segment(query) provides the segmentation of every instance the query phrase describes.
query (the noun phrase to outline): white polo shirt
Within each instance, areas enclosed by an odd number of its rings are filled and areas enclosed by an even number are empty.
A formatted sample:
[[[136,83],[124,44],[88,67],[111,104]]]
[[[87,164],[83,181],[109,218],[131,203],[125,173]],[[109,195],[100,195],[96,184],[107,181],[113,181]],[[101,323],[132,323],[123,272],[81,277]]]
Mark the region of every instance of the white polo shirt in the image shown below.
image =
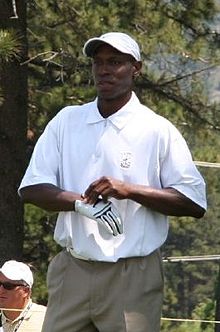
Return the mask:
[[[133,92],[130,101],[116,113],[105,119],[100,114],[97,108],[97,100],[81,106],[69,106],[60,111],[49,123],[36,145],[28,168],[19,188],[40,183],[50,183],[69,191],[84,193],[90,183],[102,176],[109,176],[126,182],[159,188],[173,187],[201,206],[206,209],[205,184],[200,174],[193,163],[191,155],[185,141],[177,129],[166,119],[158,115],[140,103],[136,96]],[[78,255],[95,260],[116,262],[121,257],[144,256],[150,253],[163,244],[166,239],[168,231],[167,217],[143,206],[131,200],[112,200],[119,210],[124,222],[124,233],[115,237],[109,234],[96,222],[73,211],[59,213],[54,235],[55,239],[61,246],[73,248]]]

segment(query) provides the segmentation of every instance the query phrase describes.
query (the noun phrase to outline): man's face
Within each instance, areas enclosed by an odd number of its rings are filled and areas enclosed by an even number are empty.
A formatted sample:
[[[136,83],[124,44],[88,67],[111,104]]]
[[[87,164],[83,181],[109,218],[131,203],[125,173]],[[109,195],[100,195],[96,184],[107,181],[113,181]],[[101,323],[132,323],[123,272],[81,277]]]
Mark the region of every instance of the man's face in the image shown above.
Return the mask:
[[[12,284],[18,284],[20,283],[15,281],[7,278],[0,272],[0,307],[3,308],[9,308],[14,309],[18,308],[19,309],[23,308],[30,291],[28,287],[21,286],[17,286],[14,288],[10,290],[5,289],[1,283],[2,282],[6,282]]]
[[[138,73],[141,67],[141,63],[136,61],[129,55],[120,52],[115,49],[107,44],[102,44],[104,45],[99,46],[96,52],[93,57],[92,62],[92,70],[95,86],[97,90],[98,97],[108,100],[119,99],[123,96],[130,93],[132,89],[134,75]]]

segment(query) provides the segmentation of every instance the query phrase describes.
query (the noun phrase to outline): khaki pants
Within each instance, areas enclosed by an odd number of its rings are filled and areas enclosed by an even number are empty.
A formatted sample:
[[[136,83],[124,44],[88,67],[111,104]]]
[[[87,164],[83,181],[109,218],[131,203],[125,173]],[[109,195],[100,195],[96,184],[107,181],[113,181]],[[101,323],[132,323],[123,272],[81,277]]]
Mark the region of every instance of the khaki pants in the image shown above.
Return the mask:
[[[64,250],[55,257],[50,264],[47,277],[49,297],[48,306],[42,332],[159,332],[163,292],[163,276],[161,258],[158,250],[145,257],[138,257],[122,259],[115,263],[85,261],[72,257],[70,253]]]

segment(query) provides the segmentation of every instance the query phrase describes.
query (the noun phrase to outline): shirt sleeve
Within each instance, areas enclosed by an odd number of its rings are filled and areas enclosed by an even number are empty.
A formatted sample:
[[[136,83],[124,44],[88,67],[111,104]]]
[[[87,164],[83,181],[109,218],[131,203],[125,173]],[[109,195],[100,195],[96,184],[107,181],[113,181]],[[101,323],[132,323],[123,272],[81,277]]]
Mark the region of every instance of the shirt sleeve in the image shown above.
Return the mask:
[[[29,164],[18,190],[18,193],[20,193],[20,189],[27,186],[43,183],[47,183],[59,186],[59,178],[58,174],[59,164],[59,153],[58,140],[52,125],[49,123],[45,129],[45,130],[38,140],[36,144]]]
[[[184,138],[175,127],[171,125],[168,137],[166,144],[165,153],[162,159],[161,166],[161,183],[164,188],[170,187],[174,188],[199,205],[205,209],[207,209],[206,194],[206,188],[205,181],[196,167],[193,161],[191,153]]]

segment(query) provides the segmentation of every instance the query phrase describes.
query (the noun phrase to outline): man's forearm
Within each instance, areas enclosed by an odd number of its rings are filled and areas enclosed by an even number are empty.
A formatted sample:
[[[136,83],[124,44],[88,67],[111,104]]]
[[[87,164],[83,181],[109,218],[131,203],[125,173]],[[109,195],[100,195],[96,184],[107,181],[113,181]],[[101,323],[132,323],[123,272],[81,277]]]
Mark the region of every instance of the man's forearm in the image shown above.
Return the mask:
[[[109,197],[113,197],[118,200],[129,199],[137,202],[145,207],[165,215],[176,216],[190,216],[200,218],[204,215],[205,211],[204,209],[182,194],[173,188],[156,189],[145,185],[134,184],[115,179],[107,176],[103,176],[96,180],[89,185],[85,192],[85,200],[91,204],[95,203],[100,195],[103,199],[108,199]]]
[[[74,201],[77,199],[82,199],[80,195],[76,193],[65,191],[53,185],[49,184],[38,184],[36,185],[28,186],[21,189],[20,192],[21,198],[24,203],[30,203],[35,205],[43,209],[56,212],[59,211],[70,211],[74,210]]]
[[[173,188],[161,189],[156,189],[140,185],[133,185],[127,184],[127,193],[124,198],[131,199],[144,206],[162,214],[173,216],[191,216],[196,218],[200,218],[204,215],[205,211],[204,209]],[[51,184],[38,184],[31,186],[25,187],[20,190],[21,197],[24,203],[30,203],[49,211],[69,211],[74,210],[74,201],[77,199],[83,200],[79,194],[63,190]],[[113,195],[117,199],[118,199],[117,195]],[[120,199],[124,199],[121,196]]]
[[[129,194],[129,198],[137,202],[146,207],[163,214],[173,216],[191,216],[196,218],[200,218],[204,215],[205,211],[204,209],[182,194],[176,190],[172,188],[162,189],[156,189],[148,187],[142,186],[134,186],[132,191],[131,189]]]

